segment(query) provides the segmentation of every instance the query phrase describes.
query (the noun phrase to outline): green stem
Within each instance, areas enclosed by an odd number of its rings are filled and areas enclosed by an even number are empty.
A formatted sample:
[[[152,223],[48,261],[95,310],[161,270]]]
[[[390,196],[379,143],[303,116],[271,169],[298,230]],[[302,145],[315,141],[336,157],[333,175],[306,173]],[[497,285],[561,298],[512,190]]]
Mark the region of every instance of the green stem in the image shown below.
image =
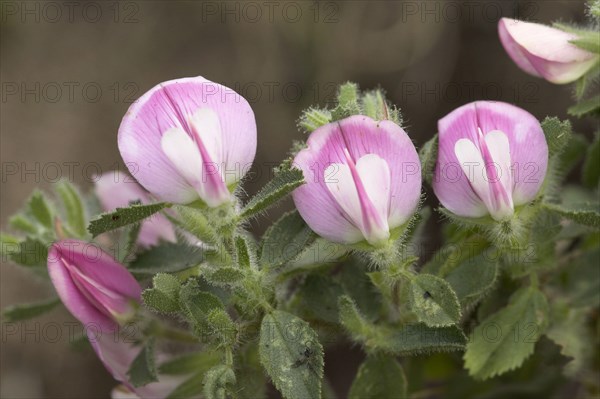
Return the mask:
[[[225,364],[228,366],[232,367],[233,365],[233,354],[231,348],[226,348],[225,351]]]
[[[535,272],[531,272],[529,276],[530,280],[530,286],[534,288],[538,288],[539,286],[539,280],[537,275]]]

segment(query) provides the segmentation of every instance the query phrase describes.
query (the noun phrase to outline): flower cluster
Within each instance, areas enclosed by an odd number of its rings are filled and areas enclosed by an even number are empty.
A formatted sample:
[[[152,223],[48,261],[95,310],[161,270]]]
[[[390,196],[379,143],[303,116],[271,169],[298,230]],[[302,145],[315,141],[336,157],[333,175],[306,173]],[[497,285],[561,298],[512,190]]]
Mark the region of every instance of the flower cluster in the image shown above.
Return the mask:
[[[298,262],[303,248],[290,255],[286,247],[272,257],[266,246],[286,240],[303,247],[324,242],[340,244],[342,254],[358,251],[370,258],[378,270],[368,275],[387,301],[387,308],[399,309],[391,319],[403,328],[415,319],[434,329],[456,326],[471,297],[456,296],[467,289],[443,280],[449,264],[438,266],[439,276],[415,273],[399,254],[423,203],[423,180],[429,181],[445,216],[484,231],[515,233],[508,227],[533,228],[524,222],[544,193],[551,171],[551,145],[538,118],[517,106],[501,102],[477,101],[462,106],[438,120],[438,134],[419,152],[379,90],[364,95],[351,85],[342,87],[335,110],[310,109],[307,116],[311,120],[308,141],[280,169],[274,180],[243,206],[240,184],[253,162],[257,147],[257,125],[250,104],[235,91],[201,77],[165,81],[150,90],[129,108],[118,130],[118,148],[130,174],[111,172],[98,177],[94,192],[106,214],[91,223],[93,236],[128,225],[129,245],[151,252],[153,248],[168,248],[168,256],[180,257],[181,263],[170,269],[128,268],[125,258],[110,255],[97,244],[92,244],[77,218],[66,223],[37,211],[46,224],[42,233],[56,238],[47,253],[47,271],[59,298],[74,317],[87,326],[88,339],[98,357],[121,386],[112,393],[114,397],[165,398],[184,382],[186,376],[157,376],[150,366],[143,378],[134,377],[133,369],[147,361],[144,350],[156,336],[185,337],[181,330],[169,331],[146,307],[166,315],[179,314],[194,331],[191,341],[196,345],[203,331],[210,331],[215,348],[223,353],[224,363],[207,371],[203,387],[206,397],[223,397],[236,382],[233,351],[247,338],[233,319],[239,316],[246,325],[261,325],[261,330],[283,320],[301,330],[300,358],[286,364],[260,332],[260,360],[277,388],[287,397],[313,397],[313,385],[304,383],[302,393],[287,383],[290,379],[323,374],[322,349],[315,334],[305,322],[278,308],[281,299],[276,284],[299,270],[292,267],[277,275],[285,263]],[[575,45],[579,34],[532,23],[502,19],[498,24],[500,40],[511,58],[526,72],[560,85],[579,79],[598,63],[600,56]],[[343,324],[356,340],[375,352],[393,352],[386,342],[394,328],[378,328],[360,314],[350,297],[341,298],[338,305]],[[245,229],[247,221],[290,192],[298,213],[286,214],[258,245]],[[217,294],[199,290],[200,279],[231,290],[235,305],[228,311]],[[144,324],[143,333],[133,342],[117,339],[120,327],[137,322]],[[144,291],[141,285],[144,273],[154,274],[153,287]],[[535,299],[539,292],[530,290],[517,298]],[[465,347],[464,335],[459,331],[454,346]],[[160,268],[167,258],[158,256],[152,267]],[[412,316],[404,318],[404,302],[409,302]],[[505,242],[489,240],[482,247],[500,246]],[[466,355],[466,365],[474,374],[479,372]],[[404,277],[410,284],[402,295],[400,283]],[[478,239],[468,231],[463,241]],[[73,202],[73,193],[66,190],[66,198]],[[496,282],[495,268],[489,286]],[[101,236],[100,244],[112,238]],[[438,303],[424,303],[432,297]]]

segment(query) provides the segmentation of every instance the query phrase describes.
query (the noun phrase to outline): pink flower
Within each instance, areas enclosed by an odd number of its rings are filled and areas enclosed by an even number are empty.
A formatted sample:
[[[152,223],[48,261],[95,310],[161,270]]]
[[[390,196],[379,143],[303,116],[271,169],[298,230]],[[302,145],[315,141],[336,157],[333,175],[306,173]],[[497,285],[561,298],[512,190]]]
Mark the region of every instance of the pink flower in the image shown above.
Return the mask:
[[[112,331],[118,326],[118,322],[130,319],[134,314],[141,300],[141,287],[128,270],[109,255],[95,245],[87,242],[75,240],[63,240],[53,244],[49,250],[48,259],[48,271],[53,284],[60,298],[70,312],[84,324],[89,323],[96,325],[104,331]]]
[[[562,84],[573,82],[582,76],[599,61],[599,56],[579,48],[570,42],[577,39],[576,35],[562,30],[539,24],[502,18],[499,22],[498,27],[500,39],[505,49],[514,62],[524,71],[534,76],[541,77],[553,83]]]
[[[308,147],[297,154],[293,163],[303,171],[306,183],[294,191],[293,196],[296,207],[306,222],[315,232],[331,241],[350,244],[365,240],[374,246],[389,240],[391,230],[407,222],[417,208],[421,193],[421,178],[419,158],[412,142],[402,128],[389,120],[375,121],[366,116],[353,116],[346,119],[323,126],[315,130],[308,139]]]
[[[82,323],[94,350],[107,369],[116,380],[127,383],[127,372],[138,351],[131,343],[124,342],[118,333],[119,324],[131,320],[141,302],[141,287],[125,267],[117,262],[109,255],[93,244],[76,240],[63,240],[51,245],[48,256],[48,269],[51,280],[62,302],[75,318]]]
[[[257,140],[254,115],[247,101],[231,89],[199,77],[173,80],[159,84],[146,93],[131,106],[124,118],[119,129],[118,140],[119,150],[130,172],[140,184],[160,200],[178,203],[187,203],[200,199],[213,208],[231,200],[230,191],[248,170],[255,156]]]
[[[102,206],[105,211],[112,211],[119,207],[127,207],[130,203],[138,200],[145,204],[152,202],[148,193],[128,175],[119,171],[110,171],[98,177],[95,183],[95,190]],[[160,214],[156,214],[142,223],[139,234],[138,240],[138,244],[146,247],[156,245],[161,240],[176,242],[176,235],[173,227],[166,217]]]
[[[481,217],[489,213],[496,221],[511,217],[516,206],[526,204],[535,198],[543,182],[546,173],[548,160],[548,149],[544,134],[537,119],[524,110],[506,103],[480,101],[465,105],[455,110],[438,122],[439,137],[438,156],[433,186],[436,195],[444,207],[459,216]]]

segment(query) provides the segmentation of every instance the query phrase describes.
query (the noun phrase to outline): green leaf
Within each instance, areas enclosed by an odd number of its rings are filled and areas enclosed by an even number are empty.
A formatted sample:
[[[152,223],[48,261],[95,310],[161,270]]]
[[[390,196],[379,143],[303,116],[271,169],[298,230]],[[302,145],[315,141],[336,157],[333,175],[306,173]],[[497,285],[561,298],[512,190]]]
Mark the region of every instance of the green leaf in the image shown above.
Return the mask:
[[[567,120],[561,122],[557,117],[546,117],[541,124],[543,131],[545,135],[549,150],[549,158],[561,152],[565,148],[569,141],[571,136],[571,123]]]
[[[569,376],[575,377],[585,366],[591,359],[593,355],[586,345],[593,339],[587,327],[588,315],[587,309],[577,308],[572,308],[566,303],[557,303],[552,306],[552,315],[549,328],[546,335],[557,344],[561,346],[561,353],[567,357],[574,359],[565,366],[565,373]]]
[[[154,274],[160,272],[178,272],[198,265],[204,261],[206,257],[205,254],[201,248],[180,243],[174,243],[168,242],[151,248],[139,254],[135,260],[129,265],[129,270],[135,274]]]
[[[180,293],[180,306],[195,328],[195,334],[202,335],[207,325],[207,318],[210,312],[215,309],[224,309],[224,305],[218,297],[210,293],[201,291],[198,282],[194,280],[191,280],[182,286]]]
[[[39,240],[28,237],[20,243],[18,251],[13,252],[9,255],[11,260],[20,265],[32,267],[46,267],[48,255],[48,246]]]
[[[566,177],[570,172],[582,159],[588,149],[589,145],[586,139],[581,135],[577,134],[573,134],[568,144],[564,150],[560,155],[558,170],[561,175]]]
[[[349,262],[345,262],[343,267],[339,273],[339,279],[346,293],[357,306],[360,311],[367,316],[368,319],[373,320],[380,316],[380,312],[383,300],[370,278],[365,273],[365,266],[359,257],[351,257]]]
[[[274,178],[263,187],[242,209],[240,215],[241,219],[246,219],[255,215],[263,211],[292,192],[296,188],[304,184],[304,179],[303,172],[299,169],[284,164],[275,174]]]
[[[375,120],[379,120],[386,119],[384,114],[387,107],[385,101],[385,99],[382,94],[380,90],[375,90],[370,92],[365,93],[361,98],[361,102],[362,114],[366,115]]]
[[[127,227],[123,234],[119,237],[118,246],[118,258],[124,263],[130,263],[135,254],[137,247],[137,243],[141,229],[141,223],[136,223]]]
[[[232,386],[236,383],[236,379],[234,371],[229,366],[223,365],[218,365],[211,369],[205,374],[203,382],[204,384],[203,392],[205,399],[226,399],[228,396],[228,392]]]
[[[255,241],[247,235],[239,235],[235,237],[236,257],[237,264],[242,268],[257,268],[257,250]]]
[[[112,212],[103,214],[91,221],[88,227],[88,231],[95,237],[102,233],[132,224],[143,220],[169,206],[169,203],[163,202],[145,205],[139,204],[134,204],[126,208],[118,208]]]
[[[411,291],[410,300],[411,308],[415,313],[420,321],[424,322],[427,326],[436,327],[448,326],[459,322],[461,315],[461,308],[457,297],[449,284],[441,278],[428,274],[418,274],[411,282]]]
[[[230,286],[235,285],[239,283],[243,280],[245,276],[244,272],[236,268],[232,267],[224,266],[213,268],[207,268],[202,270],[202,274],[206,279],[210,283],[219,286]]]
[[[178,357],[161,364],[158,368],[159,374],[170,375],[184,375],[192,373],[190,372],[200,373],[204,373],[216,365],[220,363],[221,355],[216,351],[207,351],[203,352],[196,352]]]
[[[429,327],[423,324],[413,324],[396,327],[376,325],[372,324],[361,315],[353,301],[346,296],[339,299],[340,317],[341,324],[350,332],[354,340],[364,345],[369,349],[381,351],[399,356],[440,351],[462,350],[466,342],[466,338],[460,329],[454,326],[438,328]]]
[[[340,120],[350,116],[360,114],[361,112],[358,101],[359,92],[358,87],[355,83],[347,82],[339,86],[337,98],[337,106],[332,110],[331,114],[334,121]]]
[[[259,346],[261,362],[276,387],[286,399],[319,399],[321,395],[321,389],[323,374],[323,350],[317,335],[306,322],[288,313],[281,311],[274,311],[264,317],[261,326]]]
[[[592,204],[588,203],[564,205],[545,203],[542,205],[547,209],[565,218],[573,221],[579,224],[595,228],[600,228],[600,210],[598,204]]]
[[[142,296],[145,304],[158,312],[167,313],[177,312],[179,309],[179,299],[180,283],[177,277],[170,274],[162,273],[158,273],[153,278],[153,288],[150,288],[143,291]]]
[[[582,174],[582,178],[583,182],[587,187],[592,188],[597,187],[600,182],[600,132],[598,132],[594,141],[591,146],[587,149],[586,159],[583,166]]]
[[[213,334],[223,347],[230,347],[236,344],[235,343],[237,334],[237,327],[228,314],[224,309],[215,308],[208,313],[206,319],[207,323],[211,329],[211,333]]]
[[[469,371],[470,375],[478,379],[484,380],[517,368],[533,353],[535,344],[546,328],[548,321],[548,305],[544,294],[535,288],[531,287],[525,287],[514,293],[506,307],[488,317],[476,327],[470,339],[464,356],[465,366]]]
[[[260,263],[269,268],[275,268],[283,265],[295,259],[315,240],[316,236],[306,224],[300,215],[297,211],[293,211],[284,215],[267,230],[262,240]]]
[[[14,253],[18,252],[20,247],[20,239],[17,237],[1,232],[0,233],[0,255],[3,261],[7,259]]]
[[[5,322],[13,322],[30,319],[41,315],[51,310],[61,303],[60,299],[56,298],[51,299],[40,302],[24,304],[19,304],[6,307],[2,312],[3,317]]]
[[[133,361],[127,373],[129,377],[129,381],[134,387],[138,387],[146,385],[152,382],[158,381],[156,367],[154,357],[154,344],[153,340],[149,340]]]
[[[596,114],[600,113],[600,94],[591,98],[580,101],[576,105],[572,106],[567,110],[568,114],[577,117],[581,117],[585,116],[589,114]]]
[[[203,377],[204,379],[205,372],[200,372],[195,374],[175,388],[167,397],[167,399],[185,399],[189,398],[198,397],[203,390],[204,384]]]
[[[14,229],[23,232],[31,234],[35,234],[38,232],[36,227],[29,218],[22,214],[17,214],[12,216],[9,220],[9,225]]]
[[[218,234],[213,226],[211,225],[206,216],[200,209],[196,209],[192,207],[181,205],[177,205],[172,208],[178,213],[178,219],[169,218],[178,225],[198,238],[203,242],[207,244],[215,244],[219,242]]]
[[[29,200],[28,206],[31,213],[40,224],[49,229],[53,229],[53,219],[51,210],[49,205],[42,192],[36,190],[33,194]]]
[[[600,36],[597,30],[580,30],[577,32],[578,38],[569,42],[582,49],[596,54],[600,54]]]
[[[462,306],[467,307],[476,303],[492,289],[496,281],[498,273],[498,266],[496,261],[487,259],[484,253],[472,258],[469,258],[462,262],[446,276],[446,281],[450,284]]]
[[[570,262],[569,266],[562,275],[556,276],[556,278],[560,283],[564,292],[563,294],[568,301],[569,306],[577,308],[600,308],[600,269],[598,266],[598,259],[600,259],[600,249],[596,249],[591,251],[587,251],[578,256]]]
[[[350,389],[349,395],[349,399],[360,399],[407,398],[407,382],[402,368],[398,362],[391,356],[387,355],[370,355],[360,367]]]
[[[467,341],[466,337],[460,329],[455,326],[436,328],[427,326],[423,324],[411,324],[403,327],[394,328],[388,330],[378,339],[376,348],[395,355],[402,356],[444,351],[448,351],[463,350]]]
[[[433,138],[426,142],[420,150],[419,152],[419,156],[421,164],[421,169],[423,178],[427,183],[431,185],[433,178],[434,171],[435,165],[437,161],[438,145],[438,135],[436,134]]]
[[[235,391],[238,394],[237,399],[267,399],[267,383],[265,373],[260,363],[260,355],[258,345],[248,345],[244,348],[240,348],[237,352],[236,373],[237,385]]]
[[[358,103],[359,88],[357,84],[352,82],[347,82],[341,85],[340,85],[337,97],[338,105],[345,107],[356,107]]]
[[[299,300],[299,305],[301,305],[301,315],[306,319],[312,320],[316,319],[331,323],[337,323],[339,320],[338,302],[338,298],[343,295],[344,291],[341,285],[330,277],[316,274],[310,274],[302,284],[296,295]]]
[[[340,322],[353,337],[356,341],[366,341],[368,338],[376,335],[375,326],[361,313],[353,299],[348,296],[343,296],[338,299],[339,318]]]
[[[64,206],[66,213],[67,222],[72,231],[76,233],[80,237],[84,237],[86,234],[86,220],[85,209],[79,193],[75,187],[67,180],[62,180],[57,184],[55,189],[61,200]]]
[[[300,127],[310,133],[318,128],[331,122],[332,118],[331,112],[326,109],[310,108],[307,110],[303,111],[298,123]]]

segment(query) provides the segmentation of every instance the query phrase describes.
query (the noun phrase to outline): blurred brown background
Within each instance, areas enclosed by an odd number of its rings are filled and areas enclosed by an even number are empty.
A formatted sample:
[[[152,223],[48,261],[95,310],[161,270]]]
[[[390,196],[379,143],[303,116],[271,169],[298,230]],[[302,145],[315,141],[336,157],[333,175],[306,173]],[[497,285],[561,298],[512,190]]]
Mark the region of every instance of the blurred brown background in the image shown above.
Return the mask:
[[[570,87],[555,86],[521,73],[505,54],[495,33],[498,19],[503,16],[548,23],[558,20],[584,22],[584,1],[366,1],[326,2],[298,1],[158,1],[71,1],[65,2],[1,1],[1,113],[0,118],[2,175],[0,201],[0,226],[5,230],[7,221],[37,185],[48,189],[60,176],[69,178],[88,189],[94,174],[122,166],[116,143],[116,131],[129,103],[158,82],[198,74],[236,89],[252,103],[258,124],[259,146],[252,179],[246,188],[251,194],[266,181],[269,167],[283,159],[293,139],[304,139],[295,124],[301,110],[315,103],[323,104],[333,98],[337,84],[351,79],[364,88],[382,87],[402,110],[407,131],[419,146],[435,133],[437,120],[459,105],[482,98],[516,103],[540,118],[552,114],[566,119],[565,109],[571,102]],[[107,397],[114,383],[90,351],[71,351],[68,347],[68,327],[73,320],[64,310],[55,310],[48,316],[22,324],[2,325],[0,397],[25,398]],[[0,280],[2,306],[48,297],[51,288],[3,261]],[[347,362],[343,348],[327,361],[328,374],[339,381],[336,387],[342,397],[357,366]],[[586,121],[573,121],[578,131],[591,136],[594,127]]]

